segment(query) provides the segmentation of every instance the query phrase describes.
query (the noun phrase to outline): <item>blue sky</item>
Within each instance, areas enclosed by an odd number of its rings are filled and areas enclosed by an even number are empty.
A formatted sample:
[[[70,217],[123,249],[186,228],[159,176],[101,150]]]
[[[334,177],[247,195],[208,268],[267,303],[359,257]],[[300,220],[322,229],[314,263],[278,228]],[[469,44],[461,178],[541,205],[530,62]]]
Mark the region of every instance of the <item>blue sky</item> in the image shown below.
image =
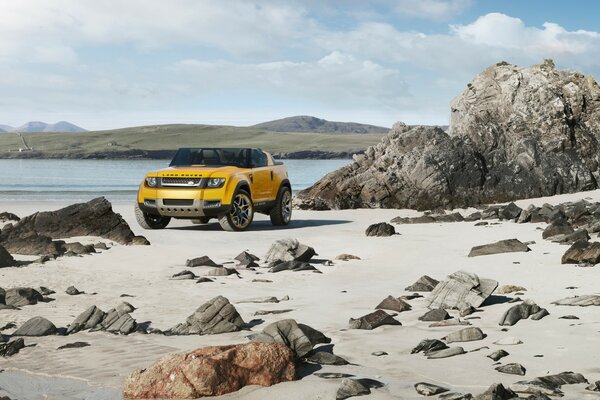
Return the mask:
[[[327,1],[265,0],[261,1],[131,0],[126,1],[58,0],[0,0],[0,90],[0,124],[19,125],[30,120],[56,121],[67,120],[89,129],[104,129],[128,126],[170,123],[198,123],[248,125],[285,116],[308,114],[332,120],[353,121],[390,126],[397,120],[412,124],[447,124],[450,102],[480,70],[502,60],[523,66],[539,63],[545,58],[553,58],[559,68],[574,69],[600,78],[600,3],[592,1],[488,0],[333,0]]]

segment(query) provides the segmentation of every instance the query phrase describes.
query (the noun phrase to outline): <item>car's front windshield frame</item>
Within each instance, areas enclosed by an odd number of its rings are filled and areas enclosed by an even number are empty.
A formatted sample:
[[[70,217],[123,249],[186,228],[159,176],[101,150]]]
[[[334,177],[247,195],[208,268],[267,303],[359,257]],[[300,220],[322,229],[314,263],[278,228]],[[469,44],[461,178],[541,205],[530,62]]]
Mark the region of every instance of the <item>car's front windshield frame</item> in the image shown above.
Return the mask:
[[[251,149],[247,148],[180,148],[176,153],[170,164],[171,167],[200,166],[220,167],[229,166],[233,166],[241,168],[250,168],[250,159]]]

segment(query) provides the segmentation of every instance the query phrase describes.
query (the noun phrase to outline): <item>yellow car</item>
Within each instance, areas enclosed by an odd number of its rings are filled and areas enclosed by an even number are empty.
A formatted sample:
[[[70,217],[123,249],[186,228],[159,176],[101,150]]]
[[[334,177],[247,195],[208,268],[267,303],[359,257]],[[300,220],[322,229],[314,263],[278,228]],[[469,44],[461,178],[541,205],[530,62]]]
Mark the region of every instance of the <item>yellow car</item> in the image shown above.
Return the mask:
[[[208,223],[210,219],[216,218],[223,229],[230,231],[241,231],[247,229],[252,222],[255,212],[268,214],[273,225],[280,226],[289,224],[292,212],[292,194],[287,169],[281,162],[275,162],[270,154],[255,148],[182,148],[178,150],[168,168],[147,174],[139,187],[135,209],[136,218],[141,227],[148,229],[164,229],[169,223],[171,218],[191,220],[196,223]]]

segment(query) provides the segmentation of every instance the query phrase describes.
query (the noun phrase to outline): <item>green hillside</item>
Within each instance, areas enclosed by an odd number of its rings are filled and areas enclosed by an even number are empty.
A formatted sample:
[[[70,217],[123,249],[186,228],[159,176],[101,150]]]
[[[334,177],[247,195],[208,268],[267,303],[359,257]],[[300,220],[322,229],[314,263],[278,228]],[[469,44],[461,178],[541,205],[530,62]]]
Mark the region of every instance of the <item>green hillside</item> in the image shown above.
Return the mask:
[[[336,152],[361,150],[379,142],[384,134],[342,134],[287,132],[275,132],[249,127],[216,126],[212,125],[163,125],[135,127],[111,130],[74,133],[23,133],[22,135],[26,143],[35,153],[47,156],[82,156],[99,153],[117,153],[135,150],[155,151],[162,150],[172,150],[182,147],[202,146],[213,147],[258,147],[271,152],[290,152],[304,150],[315,150]],[[0,157],[12,157],[17,156],[19,148],[24,148],[22,141],[15,133],[0,133]]]

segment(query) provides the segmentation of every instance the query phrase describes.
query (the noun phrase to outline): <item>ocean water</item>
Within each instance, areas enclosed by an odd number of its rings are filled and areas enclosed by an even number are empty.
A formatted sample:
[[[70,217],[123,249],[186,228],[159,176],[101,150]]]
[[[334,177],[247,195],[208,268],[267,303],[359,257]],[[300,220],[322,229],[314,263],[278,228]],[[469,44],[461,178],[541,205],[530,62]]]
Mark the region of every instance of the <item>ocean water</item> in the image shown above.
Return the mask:
[[[134,200],[138,185],[147,172],[169,166],[169,160],[39,160],[17,159],[0,159],[0,201],[38,200],[43,201],[86,201],[101,195],[113,201]],[[294,192],[310,186],[323,176],[349,163],[351,160],[285,160]]]

